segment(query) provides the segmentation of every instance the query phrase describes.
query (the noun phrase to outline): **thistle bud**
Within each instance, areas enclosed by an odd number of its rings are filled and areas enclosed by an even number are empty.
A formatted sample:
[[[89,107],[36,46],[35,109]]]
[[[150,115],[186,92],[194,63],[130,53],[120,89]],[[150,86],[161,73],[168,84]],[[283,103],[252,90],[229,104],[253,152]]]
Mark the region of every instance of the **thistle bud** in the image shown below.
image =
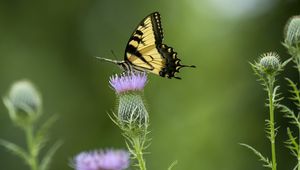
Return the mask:
[[[266,53],[262,55],[260,60],[259,63],[261,70],[261,72],[268,74],[272,74],[278,72],[281,68],[281,64],[279,59],[279,55],[277,53],[273,52],[268,52],[270,53]]]
[[[9,112],[9,115],[12,121],[16,124],[21,126],[25,126],[27,124],[31,123],[37,119],[39,117],[42,103],[41,98],[39,93],[35,88],[33,84],[28,81],[24,80],[23,81],[19,81],[14,83],[11,88],[7,96],[3,99],[4,103],[7,108]]]
[[[127,127],[132,129],[143,128],[148,126],[148,113],[145,107],[144,102],[142,98],[142,92],[147,81],[146,73],[140,72],[127,72],[120,75],[115,75],[110,78],[110,84],[114,89],[118,97],[118,121],[123,127]]]
[[[288,46],[299,46],[300,42],[300,16],[294,16],[290,18],[285,27],[285,44]]]

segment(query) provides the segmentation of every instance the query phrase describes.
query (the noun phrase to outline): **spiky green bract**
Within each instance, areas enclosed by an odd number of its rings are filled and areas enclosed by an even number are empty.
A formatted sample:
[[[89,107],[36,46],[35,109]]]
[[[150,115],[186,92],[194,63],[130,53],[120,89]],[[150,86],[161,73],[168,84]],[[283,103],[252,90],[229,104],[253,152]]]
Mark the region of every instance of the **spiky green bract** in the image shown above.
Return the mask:
[[[50,118],[38,128],[36,125],[42,113],[41,105],[42,101],[41,97],[39,93],[36,89],[33,84],[28,81],[20,81],[13,84],[7,96],[3,98],[3,101],[8,110],[11,119],[14,125],[22,129],[25,132],[27,148],[25,149],[12,142],[0,139],[0,144],[15,155],[19,157],[29,166],[31,170],[47,170],[54,154],[57,150],[62,144],[61,140],[52,145],[43,157],[39,159],[41,150],[45,147],[46,143],[48,140],[48,132],[51,125],[58,119],[55,115]]]
[[[280,62],[279,58],[277,54],[273,52],[269,52],[271,53],[267,53],[263,54],[259,62],[260,67],[261,65],[262,72],[265,72],[267,74],[274,74],[279,71],[280,67]]]
[[[264,87],[264,89],[267,93],[268,96],[266,104],[269,110],[269,119],[266,120],[266,131],[267,137],[270,141],[272,157],[271,161],[266,157],[262,156],[262,154],[258,151],[249,145],[243,144],[242,145],[253,151],[257,155],[261,158],[259,159],[264,162],[264,166],[272,169],[273,170],[277,169],[275,144],[276,142],[275,138],[276,138],[277,129],[275,126],[275,118],[274,111],[275,113],[275,108],[279,103],[282,98],[279,97],[280,94],[278,92],[279,86],[275,86],[276,78],[280,71],[282,71],[284,67],[289,61],[282,62],[281,64],[278,54],[273,52],[269,52],[262,55],[258,62],[253,63],[255,64],[250,63],[254,72],[258,77],[258,79]]]
[[[126,144],[128,149],[131,154],[133,160],[137,162],[133,166],[138,166],[140,170],[146,170],[146,165],[145,161],[143,157],[145,150],[149,145],[148,142],[150,141],[147,137],[148,133],[149,119],[148,113],[143,100],[142,97],[143,96],[141,91],[134,91],[118,94],[117,92],[118,101],[117,114],[114,114],[114,118],[111,117],[114,122],[119,126],[122,131],[122,133],[126,140]]]
[[[135,92],[132,93],[121,94],[117,97],[119,98],[118,109],[118,117],[122,126],[128,128],[140,130],[145,129],[147,128],[148,124],[149,117],[142,98],[142,93]]]

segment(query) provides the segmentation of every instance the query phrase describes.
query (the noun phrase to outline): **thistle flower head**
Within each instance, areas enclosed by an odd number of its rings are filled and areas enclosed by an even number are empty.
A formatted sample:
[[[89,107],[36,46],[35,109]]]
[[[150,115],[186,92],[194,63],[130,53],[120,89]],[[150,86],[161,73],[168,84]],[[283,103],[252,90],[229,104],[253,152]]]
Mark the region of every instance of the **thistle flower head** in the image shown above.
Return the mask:
[[[33,121],[37,119],[40,115],[40,113],[42,102],[39,92],[36,89],[33,84],[28,81],[24,80],[17,82],[13,84],[7,96],[3,99],[4,103],[9,111],[10,118],[16,123],[19,125],[28,123]]]
[[[142,91],[145,85],[146,85],[147,79],[146,73],[142,72],[126,72],[118,76],[117,74],[111,77],[110,76],[110,81],[109,81],[111,85],[118,94],[126,92],[135,91]]]
[[[298,46],[300,42],[300,16],[294,16],[290,18],[285,27],[285,43],[289,46]]]
[[[144,130],[144,128],[148,126],[148,113],[145,107],[144,102],[141,95],[141,92],[146,84],[147,80],[146,73],[142,72],[126,72],[119,75],[115,75],[111,77],[109,82],[115,91],[118,97],[118,113],[116,117],[120,125],[124,128],[135,129],[140,130]]]
[[[261,70],[261,72],[268,74],[272,74],[278,72],[281,68],[281,63],[278,54],[274,52],[270,52],[262,55],[260,60],[259,63]]]
[[[121,150],[98,150],[94,151],[88,152],[83,152],[79,154],[75,157],[73,161],[73,165],[76,170],[123,170],[128,168],[129,164],[130,155],[127,151]]]

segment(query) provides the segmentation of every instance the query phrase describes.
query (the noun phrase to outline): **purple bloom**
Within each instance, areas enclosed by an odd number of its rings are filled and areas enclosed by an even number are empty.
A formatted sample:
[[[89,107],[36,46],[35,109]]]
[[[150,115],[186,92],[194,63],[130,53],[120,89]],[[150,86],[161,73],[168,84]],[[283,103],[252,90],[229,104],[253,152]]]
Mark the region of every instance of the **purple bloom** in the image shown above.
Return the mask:
[[[96,150],[98,151],[84,152],[83,152],[77,155],[74,160],[74,168],[77,170],[123,170],[127,168],[128,168],[129,164],[130,154],[127,152],[123,150],[104,150],[106,151],[100,150]]]
[[[111,85],[115,90],[117,93],[121,93],[129,91],[138,91],[143,90],[144,87],[147,81],[147,77],[146,73],[142,72],[126,72],[118,76],[117,74],[110,77],[110,81],[109,81]]]

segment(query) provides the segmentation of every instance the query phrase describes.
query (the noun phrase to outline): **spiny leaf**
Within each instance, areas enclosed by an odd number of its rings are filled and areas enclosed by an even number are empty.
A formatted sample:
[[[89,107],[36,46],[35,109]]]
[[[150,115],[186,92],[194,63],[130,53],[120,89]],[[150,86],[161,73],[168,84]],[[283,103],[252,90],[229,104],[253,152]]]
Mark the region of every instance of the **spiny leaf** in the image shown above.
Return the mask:
[[[254,154],[258,156],[260,161],[261,161],[265,164],[262,165],[265,167],[272,168],[272,163],[273,162],[269,161],[269,159],[265,157],[258,151],[249,145],[242,143],[240,143],[240,145],[245,147],[251,150]]]
[[[13,154],[19,157],[25,161],[25,163],[29,165],[30,163],[29,157],[28,153],[19,146],[11,142],[1,139],[0,140],[0,145],[2,145],[4,147]]]
[[[55,154],[55,153],[63,143],[62,141],[57,141],[48,151],[45,155],[41,162],[40,166],[40,170],[47,170],[49,168],[49,164],[50,164],[54,154]]]

